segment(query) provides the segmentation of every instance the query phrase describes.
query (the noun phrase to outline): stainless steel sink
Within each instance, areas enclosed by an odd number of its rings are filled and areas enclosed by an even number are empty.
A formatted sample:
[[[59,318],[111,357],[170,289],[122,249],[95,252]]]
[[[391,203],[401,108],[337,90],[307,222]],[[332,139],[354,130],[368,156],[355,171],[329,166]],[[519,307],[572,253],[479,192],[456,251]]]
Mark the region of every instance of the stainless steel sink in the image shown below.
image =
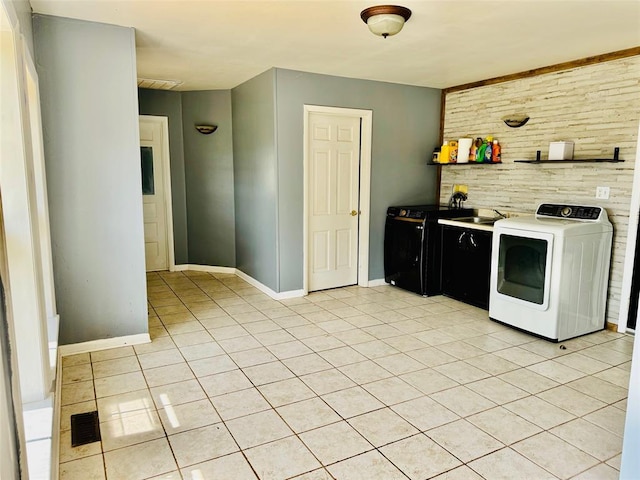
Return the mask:
[[[487,225],[493,225],[499,218],[488,217],[474,216],[472,217],[464,217],[453,219],[456,221],[467,223]]]

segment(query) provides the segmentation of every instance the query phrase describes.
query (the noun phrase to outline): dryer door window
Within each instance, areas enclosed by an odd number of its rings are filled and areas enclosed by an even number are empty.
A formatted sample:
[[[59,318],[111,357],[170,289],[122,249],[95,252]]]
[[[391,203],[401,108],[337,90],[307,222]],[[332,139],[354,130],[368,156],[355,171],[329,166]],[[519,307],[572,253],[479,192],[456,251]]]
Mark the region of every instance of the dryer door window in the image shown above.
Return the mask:
[[[546,309],[548,301],[551,261],[551,239],[545,238],[534,238],[503,233],[499,238],[498,272],[497,289],[499,293]]]

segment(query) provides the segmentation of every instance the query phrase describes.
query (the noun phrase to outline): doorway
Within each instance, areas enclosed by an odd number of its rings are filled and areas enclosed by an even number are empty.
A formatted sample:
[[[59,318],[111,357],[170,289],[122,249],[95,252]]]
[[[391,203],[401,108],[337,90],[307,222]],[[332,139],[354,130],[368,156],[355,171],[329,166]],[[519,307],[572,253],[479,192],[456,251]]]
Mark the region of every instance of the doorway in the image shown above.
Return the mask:
[[[171,198],[171,181],[168,136],[168,117],[140,115],[139,120],[143,209],[146,271],[174,270],[175,266]]]
[[[640,126],[639,124],[632,192],[627,234],[624,261],[624,269],[622,281],[620,300],[620,307],[618,319],[618,332],[635,331],[637,324],[637,320],[640,301],[640,207]]]
[[[640,292],[640,243],[636,243],[635,253],[633,261],[633,267],[631,285],[631,291],[629,299],[629,306],[626,325],[627,329],[634,330],[636,329]],[[640,237],[640,224],[639,222],[636,237],[636,242]]]
[[[372,111],[305,105],[304,118],[304,274],[303,288],[305,293],[350,285],[368,286],[370,184],[371,162]]]

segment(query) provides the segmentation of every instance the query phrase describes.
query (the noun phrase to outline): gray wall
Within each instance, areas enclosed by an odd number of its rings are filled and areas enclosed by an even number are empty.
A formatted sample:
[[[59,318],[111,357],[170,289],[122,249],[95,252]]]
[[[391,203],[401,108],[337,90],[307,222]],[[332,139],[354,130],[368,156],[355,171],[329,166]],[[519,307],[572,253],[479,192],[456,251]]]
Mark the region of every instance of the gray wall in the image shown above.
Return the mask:
[[[66,344],[148,332],[139,144],[134,29],[35,14],[33,23],[36,58],[40,85],[56,297],[60,318],[60,344]]]
[[[185,173],[188,226],[189,264],[195,264],[235,267],[235,226],[231,94],[230,89],[220,91],[194,91],[182,93]],[[211,124],[218,125],[217,132],[204,136],[193,127],[197,124]]]
[[[234,174],[234,188],[236,219],[236,267],[253,278],[275,291],[279,291],[277,250],[276,246],[277,206],[278,189],[275,114],[275,70],[271,69],[237,87],[232,89]]]
[[[139,111],[141,115],[168,116],[170,161],[174,246],[175,264],[188,264],[187,215],[187,208],[185,186],[185,176],[184,151],[182,116],[182,96],[181,92],[145,89],[138,89]]]
[[[305,104],[373,110],[369,279],[384,278],[383,253],[384,225],[387,207],[391,205],[436,203],[437,169],[426,165],[438,143],[440,112],[440,90],[314,74],[280,69],[276,69],[278,184],[278,240],[280,280],[277,291],[301,290],[303,282],[303,108]]]

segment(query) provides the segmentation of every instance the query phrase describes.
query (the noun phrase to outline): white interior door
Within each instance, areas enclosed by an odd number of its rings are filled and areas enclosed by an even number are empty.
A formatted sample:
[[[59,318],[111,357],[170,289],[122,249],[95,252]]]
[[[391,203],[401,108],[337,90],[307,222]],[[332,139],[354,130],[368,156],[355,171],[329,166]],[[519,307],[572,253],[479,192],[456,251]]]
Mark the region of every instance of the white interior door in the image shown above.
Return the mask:
[[[169,268],[166,212],[167,204],[167,193],[165,188],[164,175],[163,129],[161,124],[140,117],[140,135],[143,205],[145,249],[146,271],[166,270]]]
[[[308,235],[309,263],[309,291],[313,291],[356,284],[358,279],[359,168],[360,164],[360,118],[320,113],[311,113],[309,119],[309,225]]]

